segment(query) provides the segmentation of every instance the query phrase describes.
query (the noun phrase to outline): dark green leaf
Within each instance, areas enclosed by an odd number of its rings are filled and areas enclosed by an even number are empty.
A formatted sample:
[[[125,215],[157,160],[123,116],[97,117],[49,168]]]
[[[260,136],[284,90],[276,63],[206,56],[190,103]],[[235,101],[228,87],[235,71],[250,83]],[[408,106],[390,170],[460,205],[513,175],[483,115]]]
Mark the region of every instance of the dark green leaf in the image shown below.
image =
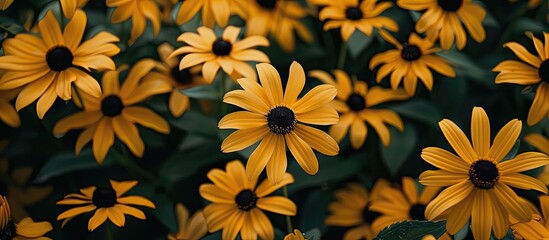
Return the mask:
[[[406,102],[394,106],[390,108],[403,116],[408,117],[415,120],[420,121],[432,126],[437,124],[443,117],[439,109],[433,105],[434,104],[423,99],[413,99]]]
[[[446,220],[436,222],[424,221],[419,221],[415,220],[413,221],[405,221],[393,224],[381,231],[378,235],[374,240],[393,240],[397,239],[416,240],[420,240],[426,235],[430,234],[437,238],[443,235],[446,231]]]
[[[319,189],[311,193],[308,197],[303,206],[299,215],[299,223],[300,228],[305,229],[311,229],[323,225],[325,219],[327,214],[328,205],[332,198],[332,191],[328,191]]]
[[[380,142],[381,154],[383,159],[391,174],[394,176],[398,171],[402,165],[408,158],[410,154],[414,149],[416,145],[416,131],[414,125],[407,125],[402,133],[397,130],[393,128],[390,128],[390,132],[391,140],[389,145],[385,148]]]
[[[191,133],[208,136],[214,138],[218,138],[217,122],[218,123],[217,119],[207,116],[206,116],[199,112],[194,111],[190,111],[185,113],[181,118],[175,119],[170,120],[170,122],[174,127],[185,130]]]
[[[156,206],[156,210],[152,211],[155,217],[162,223],[171,230],[169,231],[171,232],[177,232],[177,225],[174,207],[173,203],[164,195],[159,195],[156,194],[153,196],[153,200]]]
[[[321,232],[318,228],[314,228],[304,233],[307,240],[321,240],[322,233]]]
[[[97,163],[89,147],[81,152],[78,156],[75,156],[74,151],[66,152],[55,155],[49,159],[40,171],[34,181],[36,183],[41,183],[46,181],[53,177],[54,177],[70,172],[80,170],[91,169],[109,166],[113,163],[113,159],[109,154],[101,165]]]
[[[180,91],[184,94],[189,97],[199,99],[217,100],[220,99],[220,98],[218,90],[213,87],[213,85],[203,85],[205,86],[200,86],[194,87],[184,90]]]

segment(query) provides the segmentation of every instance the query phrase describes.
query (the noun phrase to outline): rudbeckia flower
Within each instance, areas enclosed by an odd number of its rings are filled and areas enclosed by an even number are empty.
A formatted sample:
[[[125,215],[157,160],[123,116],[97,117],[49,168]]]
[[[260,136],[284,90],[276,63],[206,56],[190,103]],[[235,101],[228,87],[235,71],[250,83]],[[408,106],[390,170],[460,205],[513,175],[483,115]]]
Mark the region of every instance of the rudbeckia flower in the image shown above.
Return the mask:
[[[125,144],[133,154],[139,157],[143,155],[145,147],[135,123],[167,135],[171,131],[168,122],[148,108],[134,105],[154,95],[168,92],[172,90],[171,85],[160,79],[144,77],[156,64],[152,59],[144,59],[135,64],[129,72],[123,84],[119,88],[119,71],[108,71],[102,77],[103,96],[97,97],[81,94],[84,110],[59,120],[54,127],[53,132],[55,136],[63,136],[68,130],[81,128],[85,129],[78,138],[75,147],[75,151],[78,155],[84,146],[93,139],[93,153],[98,163],[102,163],[114,141],[114,135]]]
[[[257,239],[258,235],[261,239],[274,239],[274,229],[268,217],[263,211],[267,211],[283,215],[291,216],[295,216],[298,207],[288,198],[281,196],[267,196],[275,191],[295,181],[290,173],[284,174],[280,182],[276,185],[266,179],[257,186],[258,177],[247,178],[243,164],[237,160],[229,162],[226,166],[226,171],[215,169],[211,170],[207,175],[213,183],[202,184],[199,189],[200,194],[204,199],[213,202],[204,208],[204,213],[206,217],[209,232],[215,232],[222,229],[222,239],[235,239],[239,232],[242,239]]]
[[[336,111],[327,105],[337,95],[336,87],[327,84],[323,84],[313,88],[300,99],[298,97],[305,84],[305,72],[299,63],[293,62],[290,68],[289,78],[284,92],[283,92],[281,79],[276,69],[271,64],[260,64],[256,65],[261,85],[255,80],[247,78],[239,79],[238,82],[244,90],[235,90],[225,94],[223,101],[240,107],[246,110],[231,113],[222,118],[217,126],[222,129],[239,129],[226,137],[221,146],[221,152],[230,152],[239,151],[259,141],[260,143],[250,156],[246,166],[247,177],[251,179],[258,177],[266,167],[267,176],[271,182],[278,183],[282,180],[287,167],[286,146],[304,171],[313,175],[318,172],[318,162],[313,150],[314,149],[326,155],[333,156],[338,154],[339,147],[336,141],[326,133],[308,125],[330,125],[338,122],[338,115]]]
[[[428,39],[423,39],[415,33],[411,33],[409,37],[408,42],[403,45],[387,33],[380,34],[389,42],[394,45],[397,49],[392,49],[375,55],[370,61],[369,66],[372,71],[376,66],[381,65],[377,73],[376,82],[380,83],[384,78],[390,74],[390,79],[391,87],[396,91],[402,80],[405,91],[410,95],[415,95],[418,78],[422,81],[426,88],[431,92],[433,85],[433,78],[430,68],[443,75],[449,77],[456,77],[455,72],[446,60],[434,54],[440,50],[433,47],[434,44]]]
[[[495,80],[496,83],[510,83],[522,85],[537,85],[537,87],[534,100],[530,108],[527,119],[527,124],[531,126],[539,122],[543,119],[548,116],[549,110],[549,44],[545,44],[538,38],[532,36],[536,51],[537,56],[532,54],[523,46],[516,42],[507,42],[504,46],[509,48],[522,61],[508,60],[503,61],[493,68],[493,71],[499,72]],[[545,41],[549,41],[549,33],[544,33]]]
[[[0,10],[5,10],[12,4],[13,0],[0,0]]]
[[[266,38],[259,36],[251,36],[238,41],[238,37],[241,29],[233,26],[228,26],[224,31],[222,37],[217,37],[212,29],[205,27],[200,27],[197,29],[198,33],[187,32],[180,35],[176,40],[184,42],[189,45],[176,49],[168,58],[183,54],[187,54],[180,60],[179,69],[183,69],[202,64],[202,74],[208,83],[212,82],[220,68],[226,73],[234,79],[242,77],[253,79],[257,79],[256,74],[252,67],[245,62],[252,61],[263,63],[269,63],[270,61],[268,56],[262,52],[251,48],[259,46],[268,46],[269,42]]]
[[[539,151],[547,155],[549,155],[549,139],[540,134],[534,133],[530,133],[532,134],[529,134],[524,137],[524,141],[533,146]],[[537,179],[544,183],[545,185],[549,185],[549,167],[545,166],[543,172],[537,176]]]
[[[325,31],[336,28],[341,28],[341,37],[346,42],[357,29],[367,36],[371,36],[374,29],[381,29],[385,28],[391,31],[398,31],[399,29],[398,25],[395,21],[388,17],[380,16],[384,11],[393,6],[392,2],[382,2],[378,4],[378,0],[365,0],[361,1],[357,0],[345,0],[341,1],[333,1],[320,11],[319,18],[322,21],[328,20],[324,25],[324,29]]]
[[[362,239],[371,240],[380,233],[371,227],[377,220],[381,213],[369,209],[372,202],[380,197],[382,192],[389,187],[389,183],[382,179],[376,181],[369,194],[363,185],[355,183],[348,184],[347,187],[336,191],[334,194],[335,201],[331,203],[328,207],[330,214],[325,220],[325,224],[329,226],[348,227],[353,227],[344,234],[343,239],[346,240]]]
[[[307,27],[300,21],[308,15],[307,10],[296,1],[290,0],[235,0],[235,10],[240,16],[246,20],[246,36],[252,36],[256,35],[263,36],[271,36],[285,52],[292,52],[295,48],[295,33],[307,43],[311,43],[314,39]]]
[[[173,234],[169,234],[167,237],[168,240],[195,239],[200,239],[206,235],[208,231],[207,229],[206,220],[202,210],[196,211],[191,217],[188,211],[183,204],[179,203],[176,206],[176,216],[178,224],[178,229],[177,233]]]
[[[146,217],[142,211],[130,205],[137,205],[151,208],[155,208],[155,204],[149,200],[143,197],[135,195],[129,196],[122,196],[134,187],[139,182],[135,181],[120,181],[110,180],[110,186],[106,187],[100,187],[92,186],[80,189],[80,193],[74,193],[66,195],[63,200],[58,201],[56,205],[79,205],[60,214],[56,220],[63,220],[62,226],[75,217],[82,214],[94,211],[93,215],[88,222],[88,230],[93,231],[108,219],[118,227],[123,227],[125,224],[125,214],[144,220]]]
[[[44,18],[38,24],[39,32],[42,37],[26,33],[17,34],[14,38],[5,40],[2,45],[6,55],[0,57],[0,69],[7,70],[0,80],[0,90],[8,90],[23,87],[17,98],[15,106],[18,111],[38,99],[36,106],[38,116],[41,120],[55,101],[57,96],[64,100],[69,100],[72,96],[72,82],[80,92],[97,97],[101,96],[101,89],[97,81],[86,72],[92,69],[99,70],[115,70],[115,65],[110,57],[117,54],[120,50],[114,43],[120,40],[115,36],[106,32],[101,32],[90,39],[80,44],[86,26],[87,18],[83,11],[77,10],[73,17],[62,32],[56,19],[52,12],[48,11]]]
[[[527,222],[521,222],[511,225],[515,239],[521,240],[538,239],[545,239],[549,238],[549,229],[547,225],[549,222],[549,195],[543,195],[539,197],[541,213],[543,215],[535,215],[531,221]]]
[[[453,45],[455,40],[456,46],[459,50],[463,49],[467,42],[467,35],[462,25],[463,24],[468,31],[470,35],[476,42],[480,42],[484,41],[486,34],[484,29],[482,23],[486,15],[486,11],[482,7],[470,0],[426,0],[422,1],[412,0],[397,0],[398,6],[407,10],[420,11],[426,10],[416,24],[415,30],[421,34],[426,33],[427,38],[434,42],[440,38],[440,44],[443,49],[450,49]]]
[[[21,123],[20,117],[19,117],[18,113],[11,102],[15,99],[21,90],[22,89],[13,89],[9,90],[3,90],[5,91],[0,90],[0,112],[2,113],[0,116],[0,120],[6,124],[11,127],[16,128],[20,127]]]
[[[291,233],[287,234],[284,238],[284,240],[305,240],[305,236],[304,235],[300,230],[296,229],[295,228],[293,233]]]
[[[71,19],[76,11],[78,9],[83,7],[88,1],[89,0],[59,0],[61,5],[61,8],[63,13],[66,18]]]
[[[23,219],[18,223],[16,225],[11,217],[11,213],[10,206],[6,198],[0,195],[0,239],[21,240],[53,240],[48,237],[44,237],[45,234],[53,229],[51,224],[45,221],[43,222],[35,222],[29,217]]]
[[[147,24],[147,19],[151,22],[153,30],[153,36],[157,36],[161,27],[161,18],[162,16],[159,8],[157,4],[154,0],[140,0],[136,1],[134,0],[130,1],[124,0],[107,0],[106,3],[108,7],[114,7],[115,9],[112,14],[111,21],[113,23],[119,23],[127,20],[131,18],[132,24],[130,35],[130,38],[127,43],[131,45],[137,40],[137,38],[141,36],[145,29]]]
[[[232,4],[232,0],[185,0],[181,5],[177,13],[176,18],[176,23],[179,25],[183,24],[189,21],[201,10],[202,24],[209,28],[213,28],[216,22],[222,28],[226,26],[228,22],[231,13],[230,9]]]
[[[547,194],[547,187],[538,179],[519,173],[549,164],[549,156],[536,152],[530,152],[522,153],[509,160],[502,161],[512,148],[520,133],[522,126],[521,121],[517,119],[512,120],[504,126],[496,135],[491,144],[490,137],[490,123],[488,117],[483,109],[479,107],[474,107],[471,122],[471,132],[472,138],[470,143],[464,132],[451,120],[445,119],[439,122],[440,128],[457,155],[437,147],[430,147],[423,149],[421,156],[424,160],[441,170],[427,170],[421,174],[419,180],[423,185],[430,186],[448,187],[426,206],[425,215],[428,220],[438,219],[444,211],[447,219],[446,228],[451,235],[456,234],[466,223],[470,218],[472,232],[475,239],[482,240],[489,240],[493,229],[496,238],[503,238],[507,233],[509,226],[509,215],[521,222],[526,222],[530,220],[533,212],[517,195],[511,187],[528,190],[536,190]]]
[[[169,58],[169,55],[174,52],[174,47],[167,43],[163,43],[158,48],[158,52],[161,62],[158,63],[155,68],[158,71],[151,71],[149,78],[160,79],[173,86],[173,89],[170,94],[169,101],[169,107],[170,111],[174,117],[180,117],[184,112],[190,108],[190,98],[181,92],[181,91],[198,85],[209,84],[202,76],[200,66],[196,66],[179,70],[179,60],[176,58]]]
[[[368,131],[366,123],[373,127],[377,133],[383,145],[387,147],[390,142],[390,135],[389,130],[385,124],[388,124],[402,131],[404,127],[402,120],[394,111],[387,109],[379,109],[373,108],[375,105],[390,101],[406,99],[410,97],[402,90],[395,91],[375,86],[369,89],[367,85],[364,81],[356,81],[353,85],[347,73],[341,70],[334,70],[335,80],[329,73],[319,70],[309,72],[309,76],[316,78],[327,84],[337,87],[337,97],[328,105],[339,112],[340,118],[339,122],[329,128],[329,133],[339,144],[347,134],[350,128],[350,136],[351,144],[354,149],[360,148],[363,144],[367,136]]]

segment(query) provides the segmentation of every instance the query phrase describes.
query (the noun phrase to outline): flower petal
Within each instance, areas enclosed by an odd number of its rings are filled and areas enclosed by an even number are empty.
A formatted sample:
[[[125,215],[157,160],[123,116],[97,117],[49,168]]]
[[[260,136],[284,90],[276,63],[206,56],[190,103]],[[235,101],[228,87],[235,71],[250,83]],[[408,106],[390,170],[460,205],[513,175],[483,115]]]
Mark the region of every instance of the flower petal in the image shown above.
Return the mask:
[[[501,129],[498,133],[494,139],[493,144],[487,154],[488,158],[493,160],[497,162],[501,161],[509,152],[515,144],[520,134],[522,126],[521,121],[517,119],[514,119],[509,122],[503,127]]]
[[[477,153],[473,149],[467,137],[459,127],[452,121],[447,119],[444,119],[438,123],[444,135],[452,147],[460,157],[468,163],[472,163],[478,159]]]

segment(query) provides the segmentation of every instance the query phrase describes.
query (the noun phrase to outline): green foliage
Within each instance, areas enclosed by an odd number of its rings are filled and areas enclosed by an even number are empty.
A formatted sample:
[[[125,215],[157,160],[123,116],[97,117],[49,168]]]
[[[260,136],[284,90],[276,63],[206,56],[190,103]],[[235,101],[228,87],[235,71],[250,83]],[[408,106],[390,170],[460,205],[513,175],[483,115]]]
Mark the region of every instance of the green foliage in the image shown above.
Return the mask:
[[[443,235],[446,231],[446,221],[445,220],[436,222],[424,221],[406,221],[395,223],[381,231],[378,235],[374,240],[389,240],[400,239],[417,240],[421,240],[424,236],[429,234],[435,236],[433,237],[438,238]]]

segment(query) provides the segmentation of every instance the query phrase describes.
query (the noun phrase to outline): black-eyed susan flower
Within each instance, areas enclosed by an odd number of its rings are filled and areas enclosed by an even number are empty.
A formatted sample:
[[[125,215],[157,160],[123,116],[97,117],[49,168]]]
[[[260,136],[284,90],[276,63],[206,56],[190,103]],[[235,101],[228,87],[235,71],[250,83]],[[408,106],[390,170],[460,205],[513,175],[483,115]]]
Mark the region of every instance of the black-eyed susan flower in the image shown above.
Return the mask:
[[[296,41],[295,33],[305,42],[310,43],[314,40],[313,36],[306,26],[300,21],[308,15],[307,11],[298,1],[288,0],[235,0],[235,10],[240,16],[246,20],[246,36],[252,36],[256,35],[263,36],[271,36],[285,52],[290,52],[295,49]]]
[[[239,151],[259,141],[260,143],[250,156],[246,166],[247,177],[251,179],[258,177],[266,167],[267,176],[271,182],[277,183],[282,180],[287,167],[286,145],[302,169],[309,174],[316,174],[319,168],[317,159],[312,149],[314,149],[325,155],[333,156],[338,154],[339,147],[336,141],[326,133],[308,125],[330,125],[338,122],[338,113],[327,104],[333,100],[337,93],[336,89],[333,85],[324,84],[314,87],[300,99],[297,99],[305,84],[305,74],[301,65],[294,61],[290,68],[290,72],[285,91],[283,91],[281,79],[277,71],[272,65],[263,63],[256,65],[261,85],[254,80],[247,78],[237,80],[244,90],[235,90],[225,94],[223,102],[242,107],[246,111],[239,111],[228,114],[220,120],[218,127],[222,129],[238,129],[227,137],[221,145],[221,152],[230,152]]]
[[[331,29],[340,28],[342,39],[346,42],[357,29],[367,36],[371,36],[375,28],[376,29],[382,29],[384,28],[391,31],[398,31],[399,29],[398,24],[391,18],[379,15],[394,5],[390,2],[385,1],[378,3],[378,0],[365,0],[361,1],[357,0],[346,0],[344,1],[332,1],[328,3],[326,7],[321,10],[319,14],[319,19],[323,21],[328,20],[324,25],[324,30],[326,31]]]
[[[487,12],[478,4],[470,0],[426,0],[422,1],[410,0],[398,0],[397,3],[400,7],[408,10],[419,11],[425,10],[416,24],[415,30],[419,33],[426,33],[427,38],[434,42],[439,38],[442,49],[448,49],[452,47],[455,41],[457,49],[462,50],[467,42],[467,35],[462,25],[463,24],[475,42],[480,42],[484,41],[486,34],[482,24]]]
[[[234,239],[240,233],[241,239],[257,239],[258,235],[261,239],[274,239],[274,229],[268,217],[263,211],[267,211],[283,215],[294,216],[297,210],[297,206],[288,198],[281,196],[267,196],[271,193],[295,181],[290,173],[285,173],[278,184],[274,184],[267,179],[262,182],[257,186],[258,177],[248,178],[243,165],[239,160],[230,161],[226,166],[226,171],[215,169],[211,170],[207,175],[213,183],[202,184],[199,189],[201,197],[213,203],[208,205],[204,208],[204,212],[207,222],[209,232],[215,232],[222,229],[222,239]]]
[[[66,18],[71,19],[76,11],[78,9],[83,7],[88,1],[89,0],[59,0],[63,14]]]
[[[532,35],[537,55],[532,54],[523,46],[516,42],[507,42],[504,46],[509,48],[522,61],[508,60],[503,61],[493,68],[493,71],[499,72],[495,80],[496,83],[510,83],[522,85],[537,85],[535,96],[527,117],[527,124],[531,126],[539,122],[547,116],[549,112],[549,44],[545,44],[539,39]],[[545,41],[549,41],[549,33],[544,33]]]
[[[395,91],[402,81],[405,91],[410,95],[414,95],[416,90],[417,83],[419,78],[428,90],[432,90],[433,84],[433,77],[431,69],[447,77],[455,77],[455,72],[447,61],[441,57],[434,55],[440,49],[433,47],[434,43],[427,38],[423,39],[415,33],[411,33],[409,37],[408,42],[403,45],[387,33],[382,32],[382,36],[389,42],[394,45],[397,49],[392,49],[375,55],[370,61],[369,66],[372,71],[376,66],[381,65],[376,76],[376,82],[380,83],[384,78],[390,74],[390,80],[391,86]]]
[[[128,40],[128,44],[133,44],[143,33],[147,25],[147,19],[151,22],[153,31],[153,36],[157,36],[160,31],[161,25],[161,20],[162,16],[158,4],[153,0],[140,0],[136,1],[120,0],[106,0],[107,6],[115,8],[112,14],[111,21],[113,23],[118,23],[123,22],[131,18],[132,24],[130,35],[130,39]]]
[[[547,224],[549,221],[549,195],[541,195],[539,197],[540,207],[541,213],[534,214],[533,218],[528,222],[519,222],[511,225],[515,239],[521,240],[536,239],[544,239],[549,238],[549,229]]]
[[[294,232],[287,234],[284,238],[284,240],[305,240],[305,235],[298,229],[294,229]]]
[[[269,63],[270,61],[268,56],[262,52],[251,48],[259,46],[268,46],[269,42],[266,38],[259,36],[253,36],[238,40],[241,28],[229,26],[224,30],[222,37],[217,37],[212,29],[202,26],[197,29],[198,33],[187,32],[180,35],[176,40],[184,42],[189,46],[184,46],[175,50],[169,57],[170,58],[183,54],[187,54],[180,60],[179,69],[183,69],[202,64],[202,73],[205,79],[208,83],[212,82],[220,68],[235,80],[241,77],[257,80],[257,76],[253,68],[245,62],[252,61],[263,63]]]
[[[362,239],[371,240],[379,233],[372,228],[372,224],[376,222],[381,213],[370,210],[371,202],[379,198],[384,190],[389,187],[389,183],[385,180],[379,178],[376,182],[369,193],[362,184],[352,183],[348,184],[347,187],[336,191],[334,194],[335,201],[331,203],[328,208],[331,214],[325,219],[325,224],[329,226],[349,227],[353,227],[344,234],[343,239],[348,240]]]
[[[496,238],[501,238],[505,236],[509,227],[509,214],[521,222],[526,222],[531,219],[532,211],[516,194],[511,187],[529,190],[531,189],[547,193],[547,187],[538,179],[519,173],[549,164],[549,156],[536,152],[530,152],[522,153],[510,160],[502,161],[512,148],[520,133],[522,126],[521,121],[517,119],[512,120],[504,126],[496,135],[491,145],[490,138],[490,122],[483,108],[475,107],[472,112],[471,125],[471,143],[460,128],[452,120],[445,119],[439,122],[440,128],[457,155],[437,147],[430,147],[423,149],[421,156],[424,160],[441,170],[428,170],[422,173],[419,180],[423,185],[448,187],[426,206],[425,215],[428,220],[437,219],[444,211],[447,219],[446,227],[448,232],[453,235],[459,231],[470,218],[472,232],[475,239],[484,240],[490,239],[492,229]]]
[[[149,77],[145,77],[156,64],[152,59],[143,59],[133,66],[121,87],[119,85],[119,71],[108,71],[103,75],[102,82],[103,94],[99,97],[95,97],[84,94],[80,94],[84,109],[57,122],[53,130],[54,135],[61,136],[71,129],[85,128],[76,141],[75,151],[78,155],[83,147],[93,139],[93,153],[98,163],[102,163],[114,141],[114,135],[125,144],[133,154],[139,157],[143,155],[145,147],[135,123],[167,135],[171,131],[168,122],[148,108],[134,105],[154,95],[172,91],[172,86],[164,80]]]
[[[5,10],[12,4],[13,0],[0,0],[0,10]]]
[[[126,214],[143,220],[147,218],[141,210],[129,205],[137,205],[151,208],[155,208],[155,204],[149,200],[143,197],[135,195],[129,196],[122,196],[134,187],[139,182],[135,181],[120,181],[110,180],[110,186],[104,187],[100,187],[92,186],[80,189],[80,193],[74,193],[66,195],[63,200],[58,201],[56,205],[78,205],[71,209],[65,211],[58,216],[56,220],[63,220],[62,226],[77,216],[85,213],[94,212],[88,223],[88,230],[93,231],[108,219],[118,227],[123,227],[125,224],[125,216]]]
[[[158,50],[157,49],[161,62],[157,63],[156,70],[149,73],[149,78],[160,79],[173,86],[173,89],[170,94],[169,101],[169,107],[170,111],[174,117],[180,117],[184,112],[190,108],[190,98],[180,91],[196,86],[209,83],[201,76],[201,70],[200,66],[196,66],[179,70],[179,58],[169,58],[169,55],[174,52],[174,47],[167,43],[159,45]]]
[[[2,113],[0,116],[0,121],[11,127],[16,128],[20,127],[21,121],[17,111],[11,102],[16,98],[19,93],[21,89],[12,89],[10,90],[3,90],[5,91],[0,90],[0,112]]]
[[[176,216],[178,224],[178,229],[177,233],[169,234],[167,238],[169,240],[192,239],[200,239],[205,236],[208,231],[205,217],[202,210],[197,210],[191,217],[189,212],[183,204],[179,203],[176,206]]]
[[[390,101],[410,98],[402,89],[395,91],[375,86],[369,89],[367,85],[364,81],[355,81],[353,85],[349,76],[343,70],[334,70],[335,79],[329,73],[319,70],[309,71],[309,76],[316,78],[327,84],[334,85],[337,89],[337,97],[329,105],[340,113],[340,121],[329,128],[329,134],[339,143],[346,136],[350,128],[350,138],[352,147],[356,149],[360,148],[363,144],[367,136],[368,131],[366,123],[374,128],[385,147],[390,143],[390,135],[388,127],[384,124],[388,124],[402,131],[404,126],[402,121],[396,112],[388,109],[377,109],[372,107],[378,104]]]
[[[207,26],[205,27],[213,28],[216,22],[220,27],[225,27],[227,24],[231,13],[230,9],[233,2],[230,0],[185,0],[181,5],[177,13],[176,18],[176,23],[180,25],[185,23],[189,21],[200,11],[201,13],[202,25]]]
[[[52,240],[48,237],[44,237],[45,234],[53,229],[51,224],[45,221],[43,222],[35,222],[29,217],[23,219],[18,223],[16,224],[11,217],[11,213],[10,206],[6,198],[0,195],[0,239],[13,240]]]
[[[529,134],[524,137],[524,141],[533,146],[539,151],[547,155],[549,155],[549,139],[540,134],[534,133],[530,133],[532,134]],[[537,176],[537,179],[544,183],[545,185],[549,185],[549,168],[545,165],[544,170],[544,171]]]
[[[84,70],[115,70],[115,65],[110,57],[117,54],[120,50],[114,43],[120,40],[115,36],[106,32],[101,32],[81,44],[82,37],[86,26],[87,18],[83,11],[77,10],[73,17],[62,32],[56,19],[52,12],[48,11],[44,18],[38,24],[39,32],[41,37],[27,33],[16,34],[15,38],[4,40],[3,45],[5,56],[0,56],[0,69],[7,70],[0,80],[0,90],[7,90],[22,87],[15,104],[18,111],[38,99],[36,106],[38,116],[41,120],[57,98],[68,100],[72,97],[72,83],[81,92],[98,98],[101,94],[101,89],[97,81]]]

